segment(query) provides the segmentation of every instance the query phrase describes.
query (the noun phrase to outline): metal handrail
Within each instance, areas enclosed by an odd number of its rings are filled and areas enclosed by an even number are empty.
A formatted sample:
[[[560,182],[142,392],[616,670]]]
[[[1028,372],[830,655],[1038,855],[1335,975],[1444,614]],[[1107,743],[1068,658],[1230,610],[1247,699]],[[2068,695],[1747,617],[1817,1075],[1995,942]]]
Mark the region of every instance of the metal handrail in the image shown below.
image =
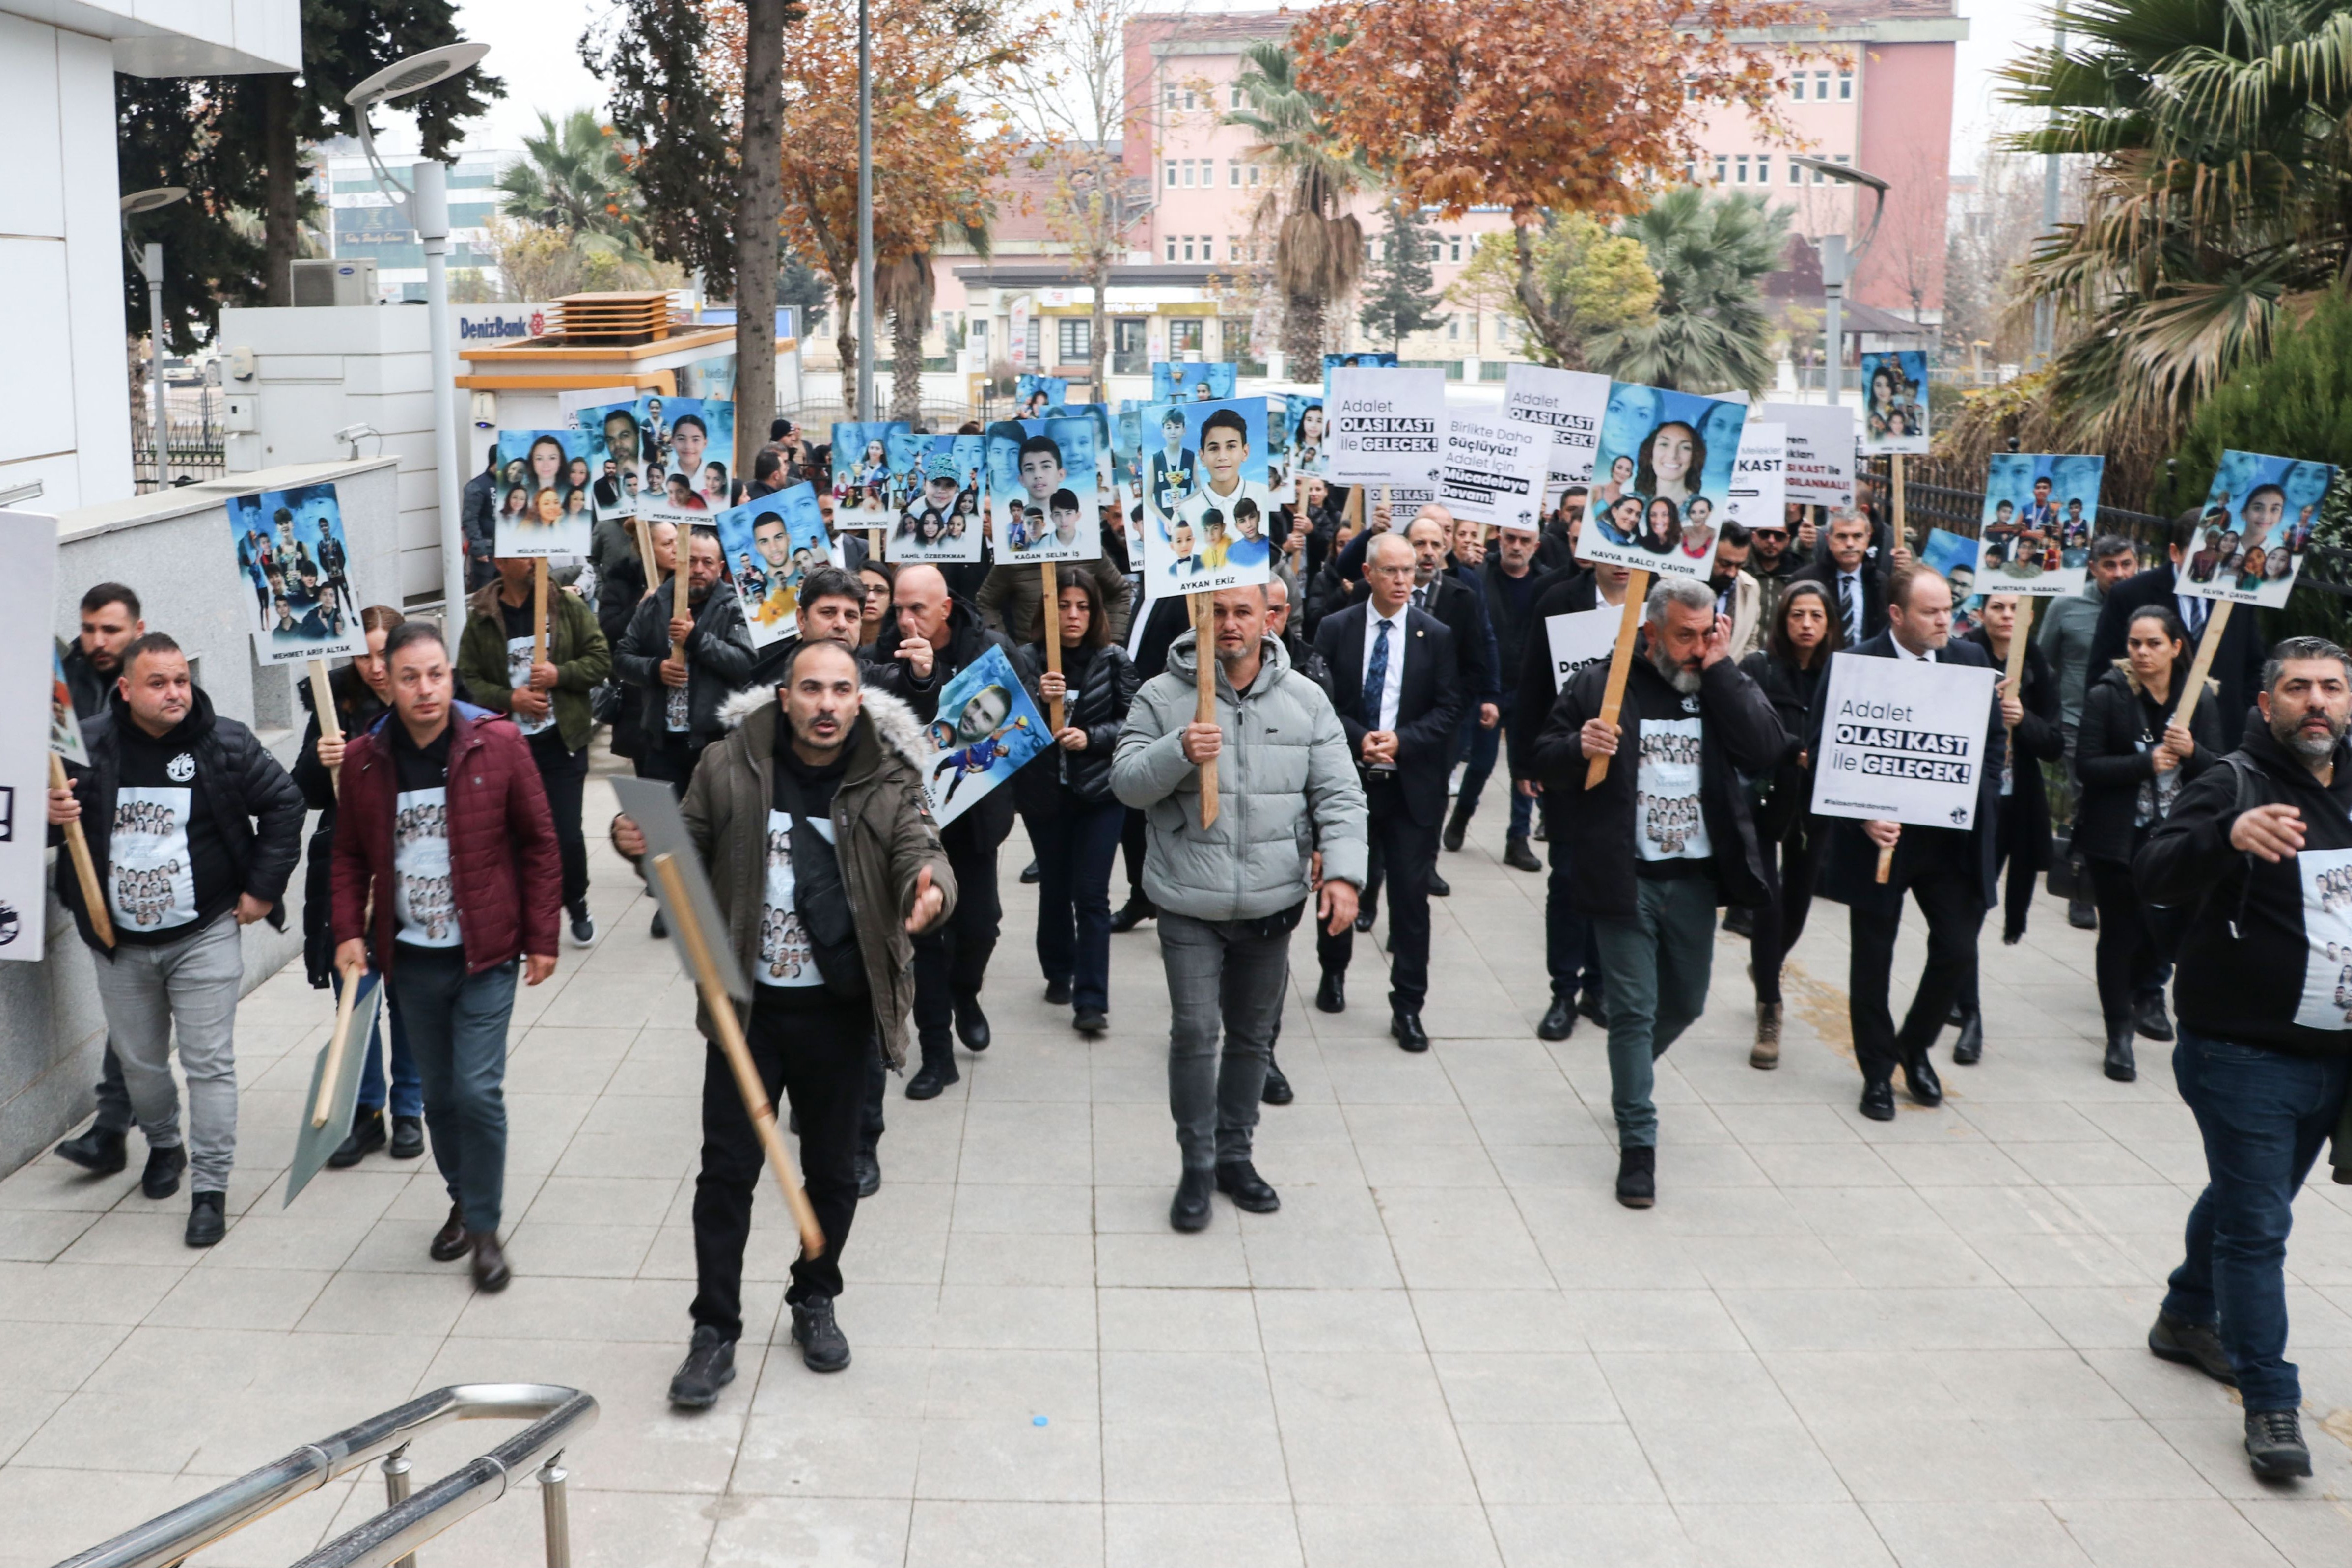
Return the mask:
[[[538,1466],[542,1487],[549,1568],[568,1568],[570,1553],[562,1449],[594,1423],[599,1407],[592,1394],[561,1385],[520,1383],[457,1384],[436,1390],[276,1460],[67,1561],[60,1567],[174,1564],[278,1508],[381,1457],[391,1507],[301,1560],[306,1564],[383,1564],[404,1561],[424,1542],[507,1493],[513,1474]],[[531,1426],[414,1497],[409,1496],[407,1448],[424,1432],[453,1421],[532,1418]]]

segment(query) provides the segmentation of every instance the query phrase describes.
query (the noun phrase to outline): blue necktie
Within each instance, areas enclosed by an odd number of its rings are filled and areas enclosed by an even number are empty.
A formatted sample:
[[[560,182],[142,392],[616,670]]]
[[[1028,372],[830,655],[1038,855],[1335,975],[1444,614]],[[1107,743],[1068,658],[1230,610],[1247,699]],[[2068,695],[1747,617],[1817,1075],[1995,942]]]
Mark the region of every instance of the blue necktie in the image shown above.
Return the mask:
[[[1364,676],[1361,697],[1363,721],[1367,727],[1376,731],[1381,728],[1382,700],[1389,661],[1389,649],[1391,624],[1385,618],[1378,621],[1378,633],[1370,662]]]

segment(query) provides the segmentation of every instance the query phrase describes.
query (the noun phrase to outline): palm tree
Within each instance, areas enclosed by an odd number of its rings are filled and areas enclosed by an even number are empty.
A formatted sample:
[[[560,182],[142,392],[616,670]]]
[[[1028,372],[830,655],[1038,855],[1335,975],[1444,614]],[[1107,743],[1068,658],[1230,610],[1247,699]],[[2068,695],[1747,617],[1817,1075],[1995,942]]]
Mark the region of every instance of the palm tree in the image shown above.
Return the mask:
[[[920,415],[922,338],[935,299],[934,249],[927,246],[894,261],[877,263],[875,271],[876,308],[889,314],[892,348],[891,419],[914,420]],[[940,238],[958,238],[983,261],[992,253],[992,234],[986,222],[945,226]]]
[[[1349,196],[1372,180],[1372,173],[1358,155],[1338,144],[1328,127],[1322,98],[1297,87],[1292,58],[1282,43],[1261,41],[1246,47],[1237,86],[1249,107],[1224,115],[1223,121],[1253,132],[1260,143],[1251,155],[1276,174],[1260,204],[1254,226],[1276,229],[1273,279],[1284,304],[1283,348],[1293,375],[1308,374],[1307,366],[1319,368],[1326,343],[1326,317],[1332,305],[1353,289],[1360,273],[1366,248],[1361,226],[1343,210]]]
[[[1596,331],[1588,348],[1591,367],[1621,380],[1689,391],[1761,390],[1773,367],[1768,350],[1771,326],[1761,291],[1761,279],[1779,266],[1790,230],[1790,212],[1756,195],[1711,195],[1697,186],[1678,186],[1661,195],[1648,209],[1624,221],[1623,233],[1642,242],[1659,288],[1654,315]]]
[[[639,258],[639,202],[620,137],[590,110],[575,109],[560,126],[543,110],[539,111],[540,133],[523,137],[526,157],[509,167],[497,182],[501,216],[536,226],[614,239],[633,263]]]
[[[2352,15],[2332,0],[2070,0],[2070,48],[2031,52],[2005,70],[2011,102],[2049,110],[2049,126],[2015,139],[2023,150],[2089,156],[2093,163],[2084,220],[2049,236],[2024,267],[2029,297],[2054,300],[2070,340],[2053,363],[2053,394],[2084,440],[2100,443],[2137,430],[2180,431],[2199,401],[2244,366],[2266,360],[2284,318],[2309,297],[2352,274]]]

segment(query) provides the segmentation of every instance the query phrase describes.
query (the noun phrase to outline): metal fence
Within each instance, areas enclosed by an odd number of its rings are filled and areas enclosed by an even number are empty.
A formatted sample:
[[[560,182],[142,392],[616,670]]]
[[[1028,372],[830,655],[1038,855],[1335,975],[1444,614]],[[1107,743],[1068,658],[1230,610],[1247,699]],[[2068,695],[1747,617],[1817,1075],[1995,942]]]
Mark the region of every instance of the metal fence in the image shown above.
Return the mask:
[[[224,433],[208,408],[194,419],[172,418],[167,421],[166,449],[170,477],[175,485],[184,479],[200,481],[222,477],[226,472]],[[157,468],[152,425],[135,420],[132,428],[132,460],[136,493],[145,494],[157,489]]]

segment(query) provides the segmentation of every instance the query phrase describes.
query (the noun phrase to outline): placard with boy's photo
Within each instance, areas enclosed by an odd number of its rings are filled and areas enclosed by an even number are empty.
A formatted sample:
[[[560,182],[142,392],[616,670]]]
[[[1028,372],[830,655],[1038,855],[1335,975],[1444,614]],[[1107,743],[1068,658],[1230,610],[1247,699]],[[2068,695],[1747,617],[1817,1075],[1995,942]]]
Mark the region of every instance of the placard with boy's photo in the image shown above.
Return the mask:
[[[257,663],[278,665],[364,654],[366,642],[360,626],[359,604],[349,576],[349,555],[334,486],[329,482],[230,498],[226,506],[236,567],[246,593]]]
[[[1087,416],[994,422],[986,434],[987,490],[992,558],[999,564],[1038,564],[1096,559],[1101,555],[1096,422]]]
[[[1979,624],[1982,608],[1979,568],[1979,541],[1946,529],[1932,527],[1918,553],[1919,563],[1946,578],[1950,592],[1953,609],[1950,635],[1956,638],[1964,637]],[[2012,587],[1985,584],[1992,592],[2017,592]]]
[[[577,430],[501,430],[498,433],[499,502],[493,527],[493,553],[509,559],[587,554],[591,545],[593,520],[589,510],[591,491],[586,441]]]
[[[891,437],[911,434],[908,421],[843,421],[832,425],[831,468],[835,530],[891,528],[903,508],[903,501],[894,504],[890,450]]]
[[[924,788],[933,819],[942,829],[1049,745],[1048,727],[1001,647],[991,646],[940,690],[935,710],[938,718],[924,731],[931,750],[924,766]]]
[[[2086,581],[2105,458],[2087,455],[1998,453],[1990,458],[1974,577],[1982,591],[2052,597],[2081,594]]]
[[[1145,464],[1144,580],[1150,598],[1265,583],[1271,565],[1270,530],[1274,507],[1265,455],[1266,399],[1261,397],[1206,403],[1181,402],[1146,407],[1142,426],[1161,432],[1161,444]]]
[[[646,465],[638,514],[670,517],[723,510],[730,502],[732,489],[726,465],[734,448],[734,410],[732,402],[713,398],[647,395],[637,401],[640,451]]]
[[[1740,440],[1749,409],[1742,403],[1621,382],[1613,385],[1602,422],[1584,526],[1580,531],[1576,558],[1666,574],[1708,577],[1713,574],[1717,517],[1730,493]]]
[[[1926,353],[1916,349],[1864,353],[1861,357],[1861,381],[1865,396],[1861,450],[1868,455],[1924,454],[1930,450],[1929,395]]]
[[[2279,609],[2285,604],[2338,470],[2335,465],[2228,449],[2223,452],[2175,590],[2180,595]]]
[[[755,646],[763,647],[795,634],[800,586],[809,570],[832,563],[829,538],[813,486],[803,481],[758,500],[712,514],[710,521],[718,534],[722,559],[740,601]]]
[[[891,520],[884,556],[890,563],[965,563],[980,561],[987,527],[984,496],[984,437],[974,435],[914,435],[902,428],[888,437],[895,492],[905,498]]]

